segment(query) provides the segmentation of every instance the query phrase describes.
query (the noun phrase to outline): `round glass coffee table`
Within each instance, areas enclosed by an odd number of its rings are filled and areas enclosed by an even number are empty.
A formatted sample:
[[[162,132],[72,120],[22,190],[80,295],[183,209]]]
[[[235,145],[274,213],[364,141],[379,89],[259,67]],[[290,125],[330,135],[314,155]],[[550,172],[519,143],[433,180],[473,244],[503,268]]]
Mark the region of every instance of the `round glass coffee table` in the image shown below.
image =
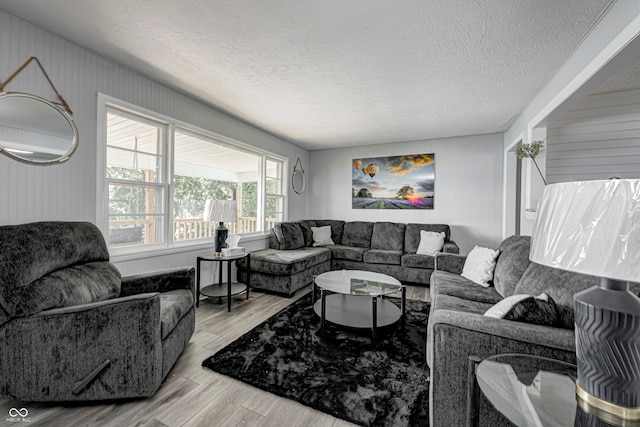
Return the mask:
[[[371,328],[373,340],[377,338],[377,330],[381,327],[389,326],[404,318],[405,313],[406,289],[397,279],[384,274],[366,271],[354,270],[337,270],[320,274],[314,278],[313,301],[314,312],[321,317],[320,333],[324,334],[326,321],[346,327],[362,329]],[[401,292],[401,307],[382,297],[397,292]],[[316,301],[317,288],[320,290],[320,299]]]

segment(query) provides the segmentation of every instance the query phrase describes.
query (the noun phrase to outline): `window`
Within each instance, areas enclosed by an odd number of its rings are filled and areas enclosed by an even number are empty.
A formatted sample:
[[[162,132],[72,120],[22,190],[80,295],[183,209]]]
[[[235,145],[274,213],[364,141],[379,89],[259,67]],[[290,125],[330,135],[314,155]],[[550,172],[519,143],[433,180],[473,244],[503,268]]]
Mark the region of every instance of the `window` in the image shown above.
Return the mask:
[[[109,244],[113,246],[132,244],[151,244],[164,242],[164,230],[165,204],[167,190],[166,177],[162,166],[164,155],[162,142],[166,133],[164,125],[139,118],[135,118],[123,113],[110,110],[107,113],[107,152],[106,175],[108,186],[108,200]]]
[[[175,240],[187,240],[208,237],[212,237],[217,223],[202,220],[206,200],[236,200],[238,208],[245,206],[250,214],[245,216],[241,208],[236,223],[225,224],[229,229],[229,233],[248,233],[266,229],[258,225],[258,205],[257,192],[246,193],[241,190],[248,184],[257,187],[258,178],[262,160],[262,156],[227,146],[208,138],[179,129],[175,131],[174,162],[173,213],[173,235]]]
[[[283,181],[285,160],[235,141],[147,112],[137,112],[130,106],[123,108],[115,103],[105,101],[106,153],[105,170],[107,209],[105,222],[110,248],[161,248],[213,238],[217,223],[205,220],[203,214],[207,200],[236,200],[237,220],[226,225],[231,233],[242,234],[261,232],[272,228],[276,221],[284,221],[286,197]]]

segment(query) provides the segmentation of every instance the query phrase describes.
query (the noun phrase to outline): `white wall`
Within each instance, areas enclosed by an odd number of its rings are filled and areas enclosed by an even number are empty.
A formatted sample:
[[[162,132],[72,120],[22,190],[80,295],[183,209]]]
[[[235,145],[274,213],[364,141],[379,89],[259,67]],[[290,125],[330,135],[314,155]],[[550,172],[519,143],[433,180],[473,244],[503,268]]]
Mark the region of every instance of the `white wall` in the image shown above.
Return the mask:
[[[591,95],[547,129],[547,179],[549,183],[583,180],[606,179],[612,176],[618,176],[622,178],[640,178],[640,89]]]
[[[315,151],[310,152],[310,178],[308,188],[309,217],[313,219],[328,219],[372,221],[389,221],[407,223],[442,223],[451,225],[453,239],[461,247],[461,253],[467,253],[476,245],[495,247],[501,240],[502,214],[502,133],[450,138]],[[364,210],[351,208],[351,177],[352,159],[435,152],[435,202],[433,210]]]
[[[79,131],[79,146],[68,162],[53,166],[30,166],[0,155],[0,224],[14,224],[45,220],[73,220],[96,221],[96,187],[97,93],[99,92],[252,145],[257,146],[290,159],[290,170],[299,156],[304,166],[308,165],[308,151],[244,123],[175,90],[159,84],[123,66],[114,63],[10,15],[0,11],[0,80],[4,81],[33,54],[39,58],[57,88],[72,108]],[[115,263],[127,274],[185,265],[195,265],[195,257],[203,250],[143,260]],[[32,64],[4,89],[27,92],[51,99],[56,97],[35,64]],[[290,218],[306,218],[306,194],[300,195],[290,192],[288,211]],[[256,241],[248,245],[264,246],[264,241]]]

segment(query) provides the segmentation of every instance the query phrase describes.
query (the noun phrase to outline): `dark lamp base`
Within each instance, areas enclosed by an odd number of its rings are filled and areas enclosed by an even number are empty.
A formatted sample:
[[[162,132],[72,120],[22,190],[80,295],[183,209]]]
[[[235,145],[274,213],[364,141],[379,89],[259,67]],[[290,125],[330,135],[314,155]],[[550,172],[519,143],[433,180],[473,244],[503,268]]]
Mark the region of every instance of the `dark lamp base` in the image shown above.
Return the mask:
[[[600,285],[575,294],[574,296],[577,370],[579,385],[577,389],[578,397],[593,407],[624,420],[640,420],[640,375],[636,372],[640,362],[640,299],[628,290],[628,283],[602,278]]]
[[[215,230],[214,241],[215,239],[215,252],[216,256],[221,256],[222,248],[227,247],[226,241],[228,236],[228,229],[225,227],[223,222],[220,222],[218,226]]]
[[[579,381],[576,379],[576,393],[578,404],[586,413],[595,415],[598,418],[614,425],[626,425],[625,421],[636,421],[640,420],[640,407],[630,408],[625,407],[608,402],[590,394],[581,387]]]

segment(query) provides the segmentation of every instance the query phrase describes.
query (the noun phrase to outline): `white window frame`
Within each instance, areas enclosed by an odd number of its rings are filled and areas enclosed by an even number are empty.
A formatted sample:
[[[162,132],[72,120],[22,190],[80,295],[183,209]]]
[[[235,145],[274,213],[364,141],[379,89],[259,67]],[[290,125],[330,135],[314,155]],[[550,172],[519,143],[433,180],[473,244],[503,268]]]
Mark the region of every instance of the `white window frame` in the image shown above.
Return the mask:
[[[266,221],[266,203],[269,198],[278,200],[282,202],[282,213],[283,217],[282,220],[285,221],[286,201],[286,192],[287,186],[285,182],[285,171],[284,162],[279,158],[272,156],[265,156],[264,162],[265,168],[265,173],[263,174],[265,179],[265,189],[264,193],[265,197],[265,215],[263,224],[263,228],[267,229],[268,225]],[[274,177],[267,177],[266,169],[267,171],[266,165],[268,161],[276,163],[281,163],[280,177],[275,179],[279,179],[279,193],[268,193],[266,189],[266,179]]]
[[[164,254],[194,250],[211,246],[214,238],[195,239],[180,241],[173,241],[172,228],[173,220],[174,134],[176,130],[189,133],[209,139],[218,144],[260,156],[261,160],[258,170],[258,195],[257,220],[263,231],[252,233],[242,233],[243,241],[255,238],[262,238],[270,232],[266,227],[265,213],[266,209],[266,160],[270,159],[281,162],[283,177],[288,167],[288,159],[284,157],[260,148],[158,113],[98,92],[97,143],[97,208],[96,223],[105,236],[109,236],[109,217],[108,213],[109,181],[106,176],[107,146],[107,136],[106,119],[108,110],[115,110],[136,119],[147,120],[164,126],[164,134],[162,163],[163,184],[154,185],[165,185],[164,216],[164,242],[160,243],[113,247],[108,247],[112,256],[118,256],[120,260],[134,259],[151,253]],[[283,180],[283,192],[284,203],[283,221],[288,217],[287,188]]]

